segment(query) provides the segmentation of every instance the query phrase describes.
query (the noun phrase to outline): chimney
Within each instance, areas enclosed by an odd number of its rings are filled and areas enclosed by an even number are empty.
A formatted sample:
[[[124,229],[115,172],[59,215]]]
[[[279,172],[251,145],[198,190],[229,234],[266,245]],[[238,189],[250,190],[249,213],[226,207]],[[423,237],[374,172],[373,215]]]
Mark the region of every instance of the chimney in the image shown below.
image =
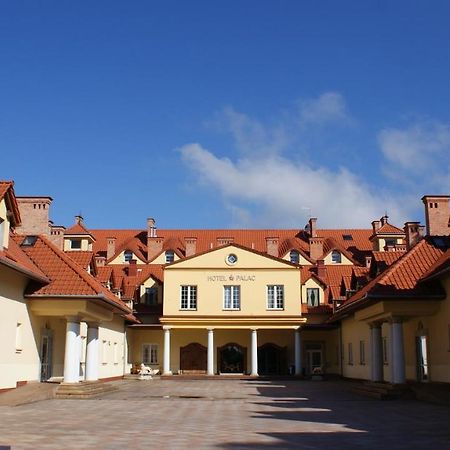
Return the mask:
[[[314,260],[318,260],[323,254],[323,246],[324,238],[320,237],[310,237],[309,240],[309,247],[310,257]]]
[[[197,238],[193,237],[189,238],[190,237],[185,237],[184,242],[185,240],[185,256],[188,257],[196,254],[196,246]]]
[[[163,246],[164,238],[159,238],[155,236],[156,237],[148,237],[147,240],[147,244],[148,262],[150,262],[158,255],[162,252],[163,248]]]
[[[422,237],[422,232],[423,228],[420,226],[420,222],[405,222],[404,229],[404,230],[406,237],[406,247],[408,251],[417,244]]]
[[[326,269],[323,258],[316,261],[317,267],[317,273],[318,277],[325,281],[326,277]]]
[[[310,236],[314,238],[317,237],[317,218],[310,218],[309,221],[309,230]]]
[[[95,256],[95,260],[97,267],[104,267],[106,263],[106,258],[103,256]]]
[[[135,259],[133,259],[129,261],[128,276],[133,277],[137,276],[137,260]]]
[[[388,217],[386,213],[385,215],[381,217],[380,222],[381,222],[381,226],[384,226],[388,221]]]
[[[107,260],[109,260],[115,255],[116,239],[115,237],[109,237],[111,238],[107,238]]]
[[[155,219],[151,218],[148,218],[147,221],[147,237],[157,237],[157,231]]]
[[[16,232],[20,234],[31,235],[38,235],[43,234],[49,237],[51,228],[49,222],[49,211],[52,201],[53,201],[51,197],[16,197],[21,219],[21,225],[15,228]]]
[[[377,234],[376,233],[380,227],[380,222],[379,220],[375,220],[370,224],[372,224],[373,234]]]
[[[434,236],[446,236],[450,234],[449,220],[450,216],[449,204],[450,196],[439,195],[435,196],[425,196],[421,198],[425,206],[426,229],[427,235]]]
[[[365,266],[366,268],[370,268],[372,260],[372,256],[365,256]]]
[[[267,237],[266,240],[267,254],[277,257],[279,256],[278,252],[279,238],[277,237]]]
[[[84,220],[82,216],[80,215],[76,215],[75,218],[76,223],[80,225],[83,225]]]

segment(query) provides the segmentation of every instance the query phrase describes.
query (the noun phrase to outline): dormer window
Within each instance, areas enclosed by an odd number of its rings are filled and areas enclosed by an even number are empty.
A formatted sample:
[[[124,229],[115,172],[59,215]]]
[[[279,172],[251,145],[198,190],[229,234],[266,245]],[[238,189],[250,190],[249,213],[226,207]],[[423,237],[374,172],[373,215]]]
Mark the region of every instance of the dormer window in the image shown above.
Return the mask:
[[[292,250],[290,253],[290,262],[295,264],[299,264],[299,252],[295,250]]]
[[[397,243],[397,239],[395,238],[386,238],[385,241],[385,245],[388,246],[395,246]]]
[[[82,243],[81,239],[71,239],[70,244],[70,248],[74,250],[80,250],[82,245]]]
[[[170,250],[168,250],[167,252],[166,250],[165,257],[166,263],[170,263],[174,262],[174,251]]]
[[[126,250],[124,253],[124,261],[126,262],[130,262],[132,260],[133,256],[133,252],[129,250]]]
[[[331,259],[333,264],[340,264],[342,262],[342,258],[341,253],[335,250],[333,251],[332,252]]]

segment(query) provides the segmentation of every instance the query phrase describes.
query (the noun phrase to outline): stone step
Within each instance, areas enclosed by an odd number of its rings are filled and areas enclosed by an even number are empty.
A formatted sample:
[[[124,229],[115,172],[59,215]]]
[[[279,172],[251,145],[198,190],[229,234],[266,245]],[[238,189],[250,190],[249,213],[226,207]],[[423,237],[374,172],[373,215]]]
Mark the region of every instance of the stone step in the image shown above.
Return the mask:
[[[56,398],[89,398],[109,393],[119,389],[115,386],[107,383],[101,382],[82,382],[78,383],[71,383],[63,384],[59,385],[56,391]]]

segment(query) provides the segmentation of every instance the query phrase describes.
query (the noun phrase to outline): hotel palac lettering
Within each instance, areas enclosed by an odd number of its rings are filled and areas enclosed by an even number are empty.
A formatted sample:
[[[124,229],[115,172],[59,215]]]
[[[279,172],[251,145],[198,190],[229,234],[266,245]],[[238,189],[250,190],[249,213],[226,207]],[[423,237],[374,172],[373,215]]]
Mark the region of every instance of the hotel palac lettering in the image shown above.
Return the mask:
[[[61,381],[58,393],[68,395],[74,385],[78,390],[98,380],[115,379],[138,371],[142,364],[165,376],[245,374],[250,375],[291,375],[300,379],[322,374],[399,384],[409,381],[450,383],[450,267],[449,196],[428,195],[423,197],[426,227],[417,222],[407,222],[401,227],[391,224],[386,215],[362,229],[320,229],[315,218],[297,229],[239,230],[180,230],[158,229],[153,218],[141,230],[91,229],[79,215],[72,226],[55,225],[49,218],[52,197],[16,197],[13,181],[0,182],[0,353],[0,390],[10,389],[30,381]]]

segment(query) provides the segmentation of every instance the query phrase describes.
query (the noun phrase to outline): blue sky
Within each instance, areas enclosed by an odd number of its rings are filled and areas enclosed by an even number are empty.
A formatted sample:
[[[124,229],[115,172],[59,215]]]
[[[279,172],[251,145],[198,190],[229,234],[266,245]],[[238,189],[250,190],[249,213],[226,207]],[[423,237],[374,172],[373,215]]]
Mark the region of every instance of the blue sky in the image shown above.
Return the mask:
[[[58,224],[71,225],[75,214],[81,212],[90,228],[144,228],[148,216],[154,216],[160,228],[303,227],[311,213],[323,227],[367,226],[386,211],[398,226],[405,220],[422,220],[421,195],[450,193],[450,26],[450,3],[445,1],[261,1],[94,1],[15,1],[0,5],[0,179],[14,179],[17,195],[49,195],[53,197],[52,218]]]

